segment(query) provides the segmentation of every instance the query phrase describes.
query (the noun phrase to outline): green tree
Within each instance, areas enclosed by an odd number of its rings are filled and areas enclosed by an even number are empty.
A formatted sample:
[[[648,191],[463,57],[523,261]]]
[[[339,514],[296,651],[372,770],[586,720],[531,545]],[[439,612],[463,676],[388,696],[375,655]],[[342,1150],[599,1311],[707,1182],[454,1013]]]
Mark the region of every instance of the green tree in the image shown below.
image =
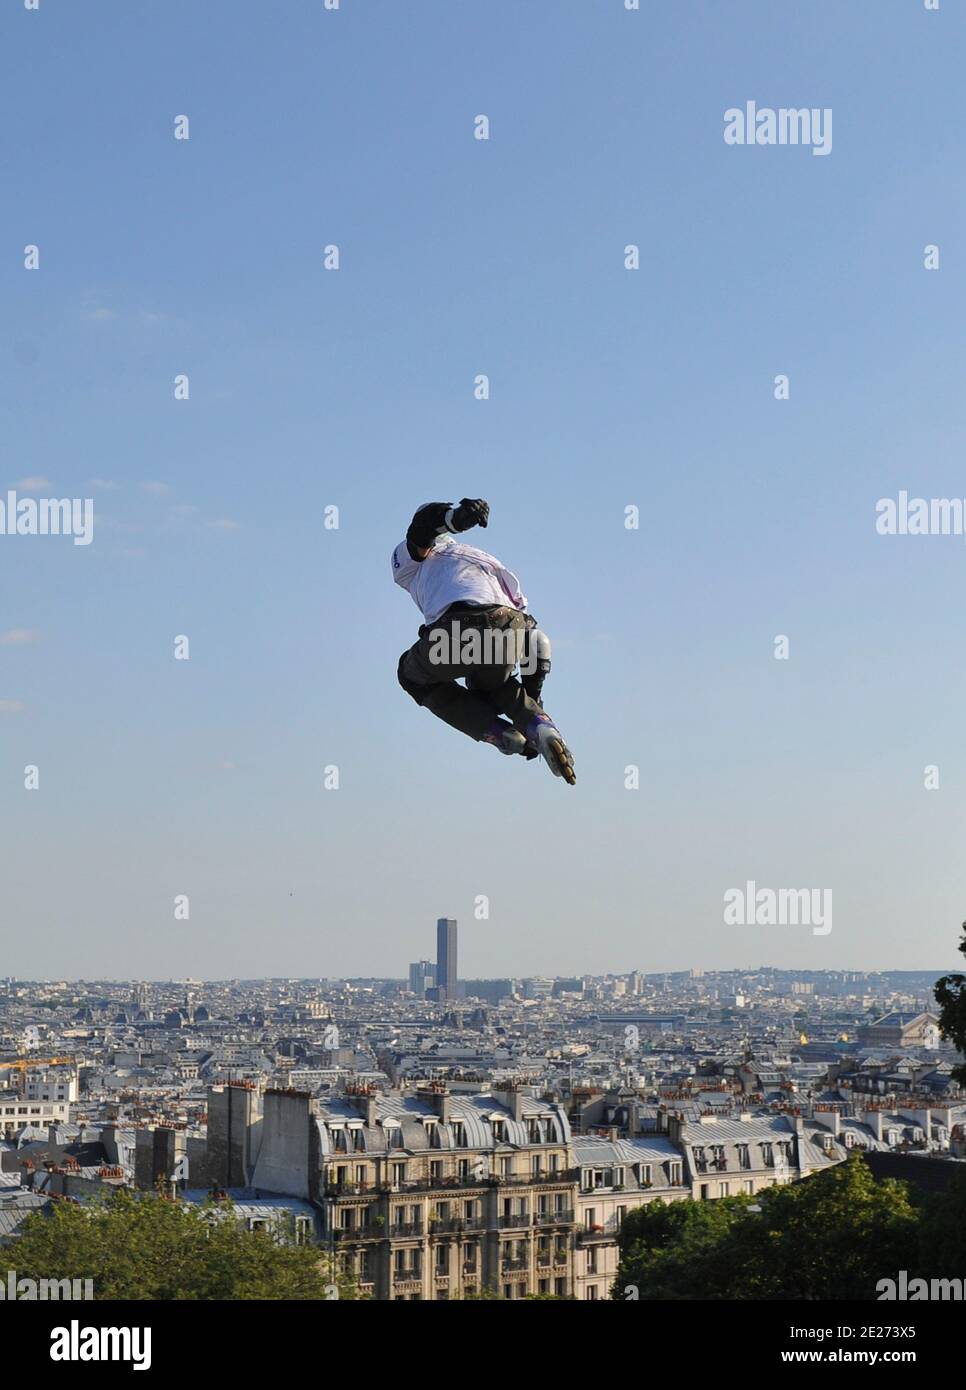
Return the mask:
[[[966,1057],[966,975],[959,973],[940,977],[934,988],[934,995],[940,1007],[939,1026],[943,1037],[953,1043],[960,1054]],[[966,1063],[953,1068],[951,1075],[960,1085],[966,1087]],[[962,925],[963,935],[958,950],[966,957],[966,921]]]
[[[32,1213],[23,1224],[12,1258],[19,1276],[37,1279],[93,1279],[95,1298],[109,1300],[320,1300],[332,1298],[336,1287],[340,1298],[355,1298],[354,1285],[343,1277],[333,1276],[319,1247],[280,1244],[266,1231],[249,1232],[236,1221],[229,1202],[193,1209],[153,1194],[135,1194],[121,1189],[102,1202],[79,1204],[57,1202],[48,1211]]]
[[[917,1271],[921,1277],[934,1278],[962,1277],[966,1267],[966,1175],[961,1166],[949,1164],[949,1168],[954,1170],[949,1188],[941,1194],[930,1194],[926,1199],[920,1222],[920,1252]]]
[[[627,1285],[637,1285],[640,1299],[874,1299],[876,1282],[900,1269],[914,1269],[918,1250],[918,1214],[903,1183],[877,1182],[862,1158],[854,1154],[844,1163],[797,1183],[769,1188],[756,1196],[645,1207],[630,1215],[621,1234],[621,1262],[613,1297],[624,1299]]]

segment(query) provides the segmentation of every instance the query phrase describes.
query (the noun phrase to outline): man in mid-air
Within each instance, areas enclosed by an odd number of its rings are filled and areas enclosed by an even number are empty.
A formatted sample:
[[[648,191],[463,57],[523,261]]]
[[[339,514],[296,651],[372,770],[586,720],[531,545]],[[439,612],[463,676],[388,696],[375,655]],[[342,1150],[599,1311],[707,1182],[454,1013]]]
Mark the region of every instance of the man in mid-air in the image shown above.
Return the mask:
[[[408,591],[425,618],[416,643],[399,659],[398,680],[404,690],[438,717],[475,740],[491,744],[506,755],[543,756],[555,776],[575,785],[574,761],[556,726],[542,707],[542,684],[549,666],[549,641],[527,613],[527,602],[516,577],[489,553],[452,539],[475,525],[488,526],[489,506],[484,500],[463,498],[460,503],[428,503],[417,509],[405,537],[392,554],[393,579]],[[513,676],[519,663],[523,679]]]

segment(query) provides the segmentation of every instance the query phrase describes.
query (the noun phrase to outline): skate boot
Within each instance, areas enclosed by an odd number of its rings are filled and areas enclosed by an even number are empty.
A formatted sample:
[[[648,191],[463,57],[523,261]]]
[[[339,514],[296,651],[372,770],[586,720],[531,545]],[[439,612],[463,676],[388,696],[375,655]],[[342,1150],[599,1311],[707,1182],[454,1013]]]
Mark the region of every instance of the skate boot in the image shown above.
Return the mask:
[[[576,779],[573,758],[562,737],[548,714],[540,713],[533,718],[527,730],[527,741],[544,759],[555,776],[562,777],[570,785],[575,785]]]
[[[489,731],[481,740],[494,746],[504,755],[526,754],[528,750],[527,740],[511,725],[498,717]]]

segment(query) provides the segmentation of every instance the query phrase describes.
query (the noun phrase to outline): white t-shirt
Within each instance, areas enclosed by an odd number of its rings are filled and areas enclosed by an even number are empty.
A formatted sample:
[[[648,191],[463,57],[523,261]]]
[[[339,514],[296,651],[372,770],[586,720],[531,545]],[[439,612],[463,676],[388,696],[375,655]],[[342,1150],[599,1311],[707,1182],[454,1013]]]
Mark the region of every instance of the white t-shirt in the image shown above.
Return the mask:
[[[494,557],[483,551],[454,540],[449,535],[440,535],[425,560],[415,561],[411,558],[405,539],[396,547],[392,557],[393,579],[407,590],[422,613],[426,624],[431,624],[452,604],[460,602],[482,605],[504,605],[526,612],[527,601],[520,588],[518,579]]]

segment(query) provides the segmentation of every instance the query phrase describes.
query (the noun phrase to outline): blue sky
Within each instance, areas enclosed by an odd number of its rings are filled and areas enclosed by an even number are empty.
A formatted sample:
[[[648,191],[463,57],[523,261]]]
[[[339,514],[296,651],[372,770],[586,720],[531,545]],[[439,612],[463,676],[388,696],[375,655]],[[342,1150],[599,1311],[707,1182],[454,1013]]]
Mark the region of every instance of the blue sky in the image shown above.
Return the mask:
[[[399,974],[432,949],[437,915],[460,919],[464,976],[773,964],[809,968],[950,968],[964,911],[963,538],[876,536],[875,501],[898,493],[964,497],[963,11],[948,0],[933,14],[914,0],[643,4],[635,14],[615,0],[455,5],[439,0],[290,0],[273,5],[223,0],[45,0],[31,13],[10,0],[0,16],[4,207],[0,490],[46,477],[46,495],[95,497],[95,542],[0,536],[0,806],[4,851],[4,972],[26,976]],[[391,582],[389,556],[417,503],[485,495],[493,513],[482,543],[516,571],[557,651],[545,699],[576,754],[578,788],[463,739],[415,707],[395,685],[396,658],[415,638],[416,608]],[[722,925],[722,894],[743,882],[834,891],[834,930]],[[746,102],[833,110],[833,151],[725,145],[723,113]],[[941,270],[923,270],[925,245],[940,245]],[[326,273],[321,248],[335,243],[342,269]],[[40,271],[23,270],[25,245],[40,246]],[[790,375],[790,400],[773,399],[775,374]],[[23,790],[25,765],[40,766],[40,791]],[[322,768],[339,766],[340,790],[323,791]],[[176,635],[190,637],[191,661],[172,659]],[[174,921],[175,895],[190,896],[190,921]],[[641,270],[624,270],[626,244],[641,247]],[[775,635],[789,635],[790,660],[773,660]],[[190,401],[173,399],[177,374],[190,375]],[[939,790],[923,789],[924,765],[940,766]],[[640,767],[641,790],[624,790],[626,765]],[[625,506],[640,506],[640,530],[623,528]],[[190,141],[173,139],[179,114],[190,117]],[[476,895],[489,896],[489,919],[473,920]],[[472,395],[482,371],[492,398]],[[491,139],[472,138],[481,112]]]

